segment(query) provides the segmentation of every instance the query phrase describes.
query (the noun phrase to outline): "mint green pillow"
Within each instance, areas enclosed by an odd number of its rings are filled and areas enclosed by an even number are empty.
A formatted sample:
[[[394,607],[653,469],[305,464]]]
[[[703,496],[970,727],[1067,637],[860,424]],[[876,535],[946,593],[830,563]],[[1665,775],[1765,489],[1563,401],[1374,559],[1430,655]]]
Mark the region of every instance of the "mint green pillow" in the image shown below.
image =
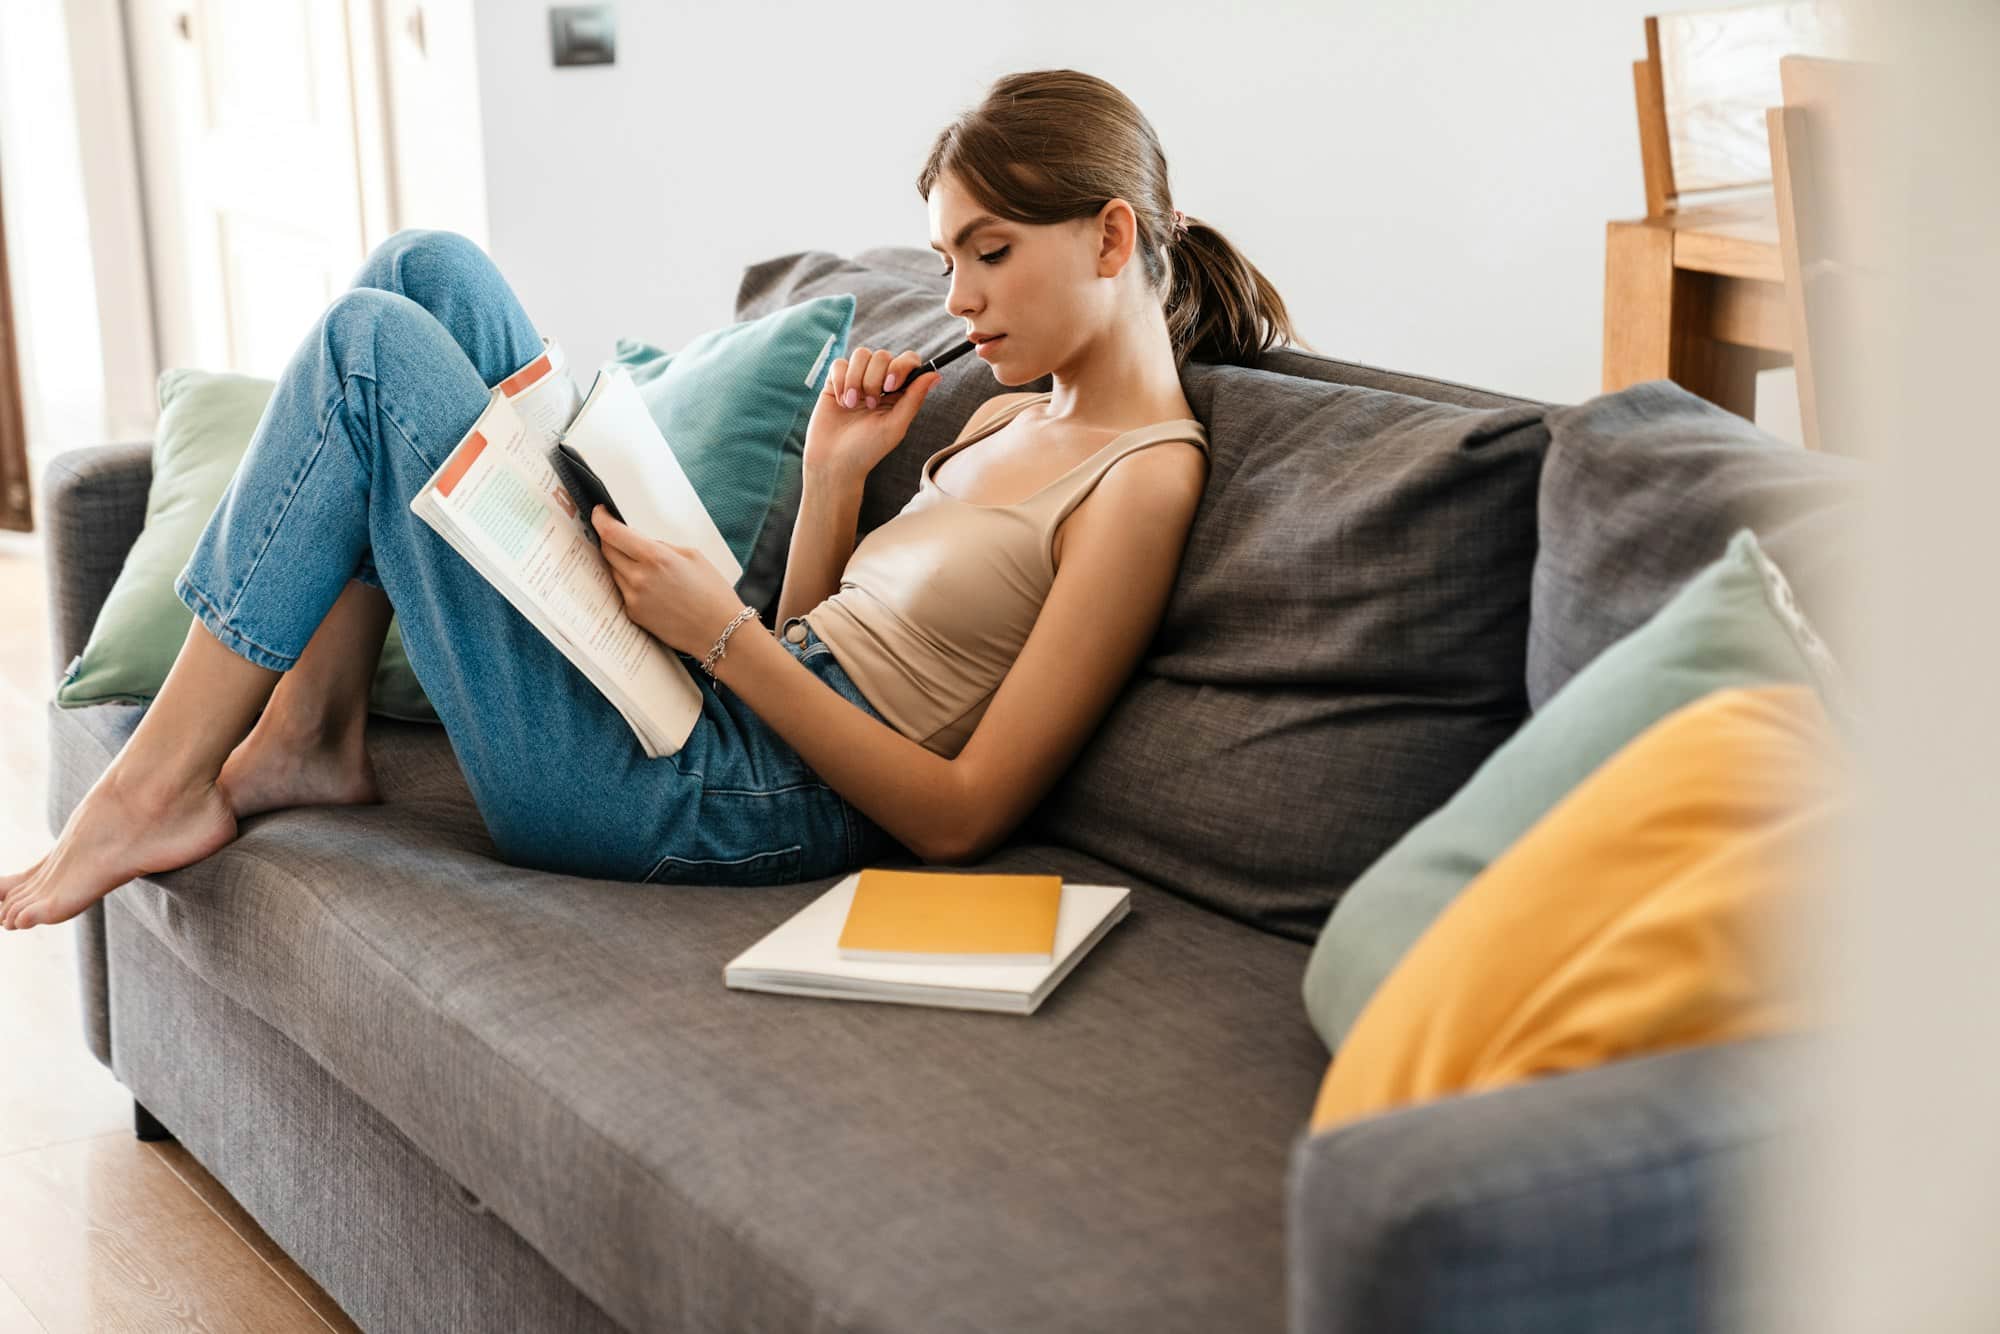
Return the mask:
[[[1787,583],[1747,527],[1734,534],[1723,555],[1684,585],[1652,618],[1587,664],[1490,757],[1447,803],[1413,828],[1358,877],[1332,911],[1308,961],[1302,989],[1309,1018],[1331,1052],[1336,1052],[1366,1003],[1419,937],[1473,879],[1614,753],[1664,716],[1720,688],[1812,683],[1835,720],[1846,723],[1846,708],[1832,658],[1799,613]]]
[[[232,373],[177,368],[163,371],[156,380],[159,406],[144,527],[126,557],[82,651],[70,664],[54,695],[61,707],[81,707],[110,702],[145,703],[157,694],[185,639],[193,616],[173,591],[173,584],[229,484],[276,385],[273,381]],[[407,662],[397,624],[392,617],[371,688],[370,711],[402,720],[436,722],[436,715]]]
[[[832,364],[846,353],[857,300],[852,293],[819,297],[700,335],[675,354],[636,339],[618,339],[610,364],[626,367],[652,416],[743,569],[736,593],[766,616],[774,612],[788,560],[791,536],[802,494],[805,431]]]

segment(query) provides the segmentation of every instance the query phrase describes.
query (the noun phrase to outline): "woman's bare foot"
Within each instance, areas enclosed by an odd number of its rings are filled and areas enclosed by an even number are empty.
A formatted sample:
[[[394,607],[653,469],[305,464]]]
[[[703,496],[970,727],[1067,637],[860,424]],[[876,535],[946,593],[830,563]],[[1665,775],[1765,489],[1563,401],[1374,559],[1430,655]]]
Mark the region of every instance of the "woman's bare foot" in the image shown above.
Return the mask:
[[[274,721],[262,721],[228,756],[217,779],[238,819],[263,811],[301,805],[369,804],[380,801],[378,786],[358,727],[342,739],[288,731]]]
[[[238,824],[225,795],[213,783],[183,790],[164,789],[130,778],[115,760],[74,810],[52,850],[27,871],[0,876],[0,927],[18,929],[68,920],[116,888],[141,875],[178,868],[203,859],[235,838]]]

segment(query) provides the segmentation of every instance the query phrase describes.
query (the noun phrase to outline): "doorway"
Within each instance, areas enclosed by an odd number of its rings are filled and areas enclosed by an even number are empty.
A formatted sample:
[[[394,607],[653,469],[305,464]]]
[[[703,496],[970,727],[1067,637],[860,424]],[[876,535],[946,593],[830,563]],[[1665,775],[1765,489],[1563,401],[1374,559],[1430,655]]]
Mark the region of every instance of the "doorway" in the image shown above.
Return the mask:
[[[22,381],[20,375],[12,290],[8,269],[4,215],[5,180],[0,180],[0,528],[24,532],[33,530]]]

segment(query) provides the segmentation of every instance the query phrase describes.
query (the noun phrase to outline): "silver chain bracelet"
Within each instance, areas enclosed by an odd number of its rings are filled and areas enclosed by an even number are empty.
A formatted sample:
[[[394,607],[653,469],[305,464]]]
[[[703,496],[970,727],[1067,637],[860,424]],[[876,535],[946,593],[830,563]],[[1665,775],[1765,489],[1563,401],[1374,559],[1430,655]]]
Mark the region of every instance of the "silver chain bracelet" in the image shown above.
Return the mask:
[[[720,636],[701,664],[702,668],[710,677],[712,681],[716,680],[716,665],[726,653],[727,642],[738,626],[758,614],[755,609],[745,604]]]

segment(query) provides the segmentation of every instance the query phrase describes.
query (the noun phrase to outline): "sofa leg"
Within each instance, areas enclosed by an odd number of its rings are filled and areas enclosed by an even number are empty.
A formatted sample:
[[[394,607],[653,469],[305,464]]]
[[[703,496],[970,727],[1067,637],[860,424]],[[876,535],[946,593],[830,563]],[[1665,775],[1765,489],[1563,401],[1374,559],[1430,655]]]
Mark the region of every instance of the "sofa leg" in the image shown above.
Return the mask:
[[[161,1123],[140,1103],[135,1099],[133,1103],[135,1136],[141,1141],[160,1141],[174,1139],[172,1133]]]

